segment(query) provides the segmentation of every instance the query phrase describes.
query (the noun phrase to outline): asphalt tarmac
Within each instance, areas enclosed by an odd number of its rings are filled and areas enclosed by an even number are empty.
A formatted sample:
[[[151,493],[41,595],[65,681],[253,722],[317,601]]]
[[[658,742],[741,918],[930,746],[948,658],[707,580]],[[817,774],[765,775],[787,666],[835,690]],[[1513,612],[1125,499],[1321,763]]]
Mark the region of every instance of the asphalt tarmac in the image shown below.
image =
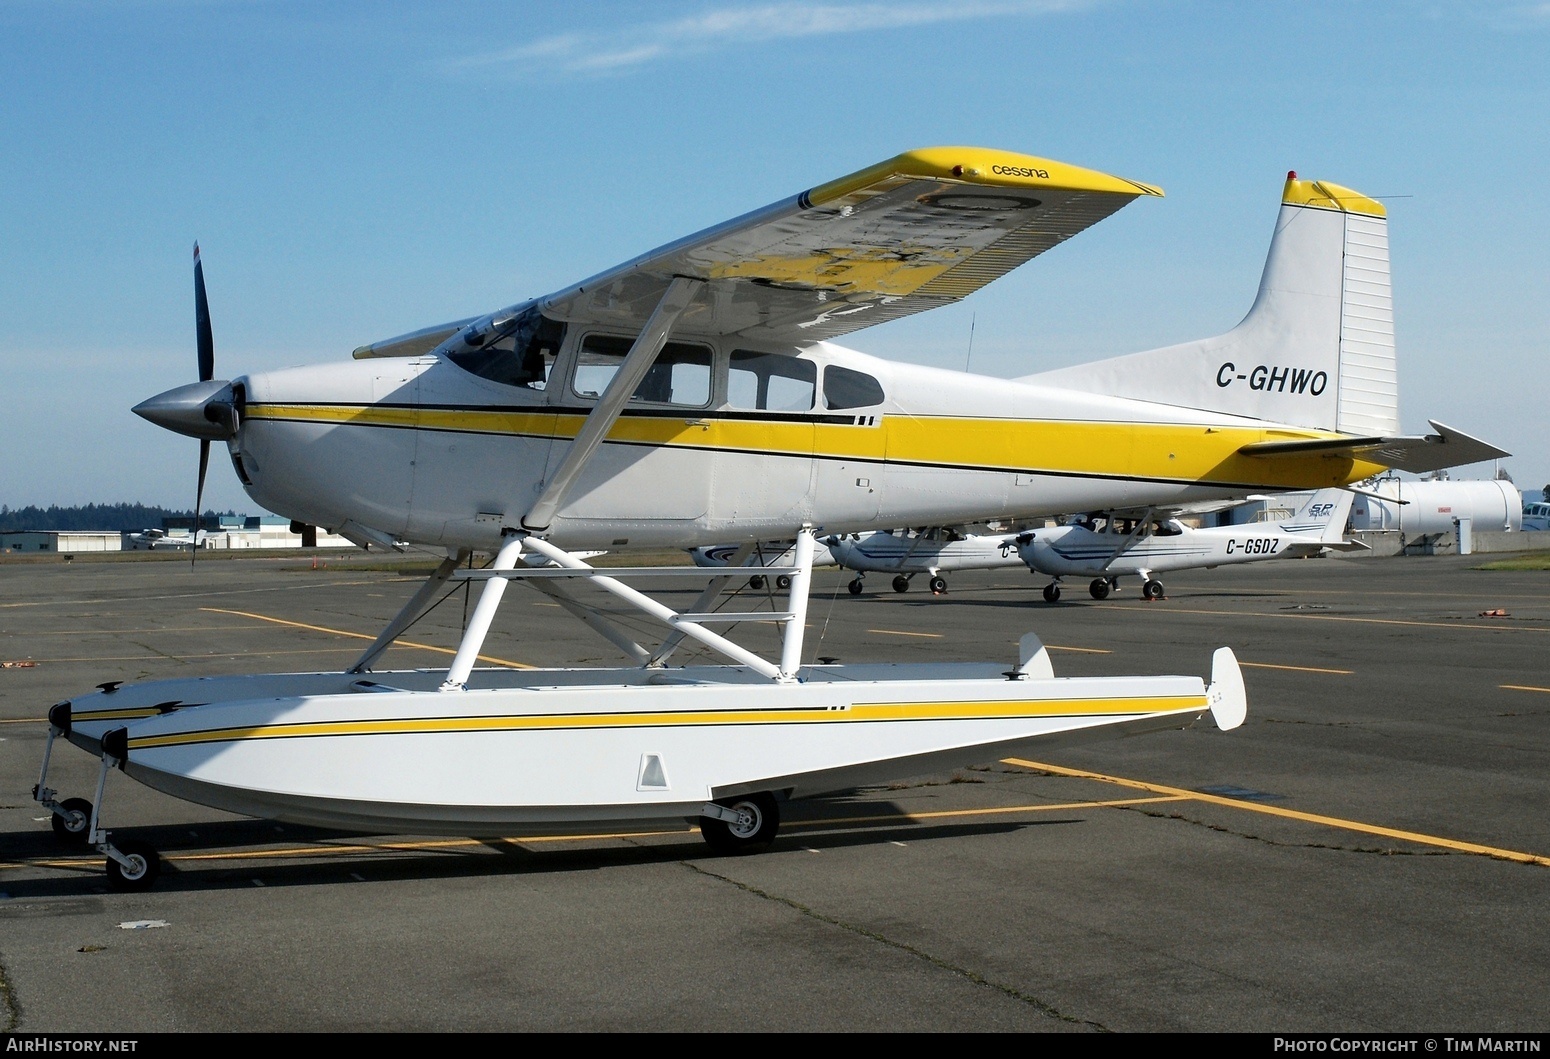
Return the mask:
[[[148,893],[110,890],[100,854],[59,845],[30,793],[42,759],[48,706],[103,681],[347,667],[415,589],[423,558],[288,557],[0,563],[0,1027],[21,1033],[199,1031],[1150,1031],[1544,1033],[1550,1017],[1550,573],[1480,570],[1494,556],[1289,560],[1168,576],[1165,600],[1143,601],[1135,584],[1099,603],[1073,582],[1058,605],[1043,603],[1038,579],[1019,569],[956,574],[945,596],[894,592],[875,574],[860,597],[844,591],[849,574],[819,571],[809,614],[808,658],[1015,661],[1019,636],[1033,629],[1051,646],[1057,674],[1208,673],[1213,648],[1231,645],[1245,667],[1249,721],[1233,733],[1201,727],[1101,742],[785,807],[781,836],[762,856],[718,857],[690,829],[580,838],[549,832],[496,841],[328,833],[220,814],[109,775],[102,812],[115,837],[148,840],[163,854],[163,876]],[[539,594],[514,587],[484,653],[533,665],[616,664],[614,650]],[[460,591],[412,629],[385,667],[445,667],[464,616]],[[49,780],[63,795],[94,796],[97,759],[60,745]],[[773,642],[760,628],[731,633],[754,648]],[[682,607],[693,597],[687,585],[663,598]]]

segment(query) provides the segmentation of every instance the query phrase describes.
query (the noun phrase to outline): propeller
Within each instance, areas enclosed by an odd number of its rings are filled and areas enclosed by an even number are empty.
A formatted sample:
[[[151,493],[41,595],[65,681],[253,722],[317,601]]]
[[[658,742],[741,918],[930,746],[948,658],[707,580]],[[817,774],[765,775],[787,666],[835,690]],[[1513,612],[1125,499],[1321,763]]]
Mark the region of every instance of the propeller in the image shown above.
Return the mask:
[[[196,241],[193,248],[194,264],[197,360],[200,383],[208,382],[213,379],[214,365],[213,337],[199,246]],[[208,467],[210,448],[210,438],[200,438],[200,445],[193,532],[193,547],[191,551],[191,567],[199,551],[199,532],[202,520],[202,497]]]
[[[166,429],[199,439],[200,449],[196,495],[193,555],[197,557],[203,493],[208,467],[211,441],[231,439],[237,431],[237,413],[231,383],[214,379],[214,355],[212,331],[199,246],[194,246],[194,274],[198,381],[165,392],[140,403],[132,409],[136,414]]]

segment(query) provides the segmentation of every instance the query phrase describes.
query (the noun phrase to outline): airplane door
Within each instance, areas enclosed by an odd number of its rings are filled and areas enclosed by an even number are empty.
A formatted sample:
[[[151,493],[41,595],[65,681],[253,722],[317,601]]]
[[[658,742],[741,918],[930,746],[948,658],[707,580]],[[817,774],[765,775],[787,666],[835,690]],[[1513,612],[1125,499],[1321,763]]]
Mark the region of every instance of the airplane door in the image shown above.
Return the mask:
[[[814,486],[815,405],[817,398],[817,364],[799,357],[748,350],[733,350],[728,358],[724,404],[706,422],[715,451],[714,478],[710,494],[710,520],[712,524],[741,525],[806,519],[812,509]]]
[[[692,521],[707,516],[715,454],[709,438],[713,353],[707,345],[668,342],[661,351],[602,445],[593,453],[559,515],[567,520]],[[559,468],[585,419],[622,364],[634,339],[619,336],[590,334],[579,344],[549,459],[549,476]]]

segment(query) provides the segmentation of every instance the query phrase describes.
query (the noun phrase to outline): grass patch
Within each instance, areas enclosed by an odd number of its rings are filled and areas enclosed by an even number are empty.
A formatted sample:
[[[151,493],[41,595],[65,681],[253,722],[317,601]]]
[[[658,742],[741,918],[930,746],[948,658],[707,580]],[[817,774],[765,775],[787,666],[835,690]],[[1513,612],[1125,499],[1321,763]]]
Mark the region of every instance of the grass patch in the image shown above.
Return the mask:
[[[1473,568],[1479,570],[1502,571],[1537,571],[1550,570],[1550,552],[1519,555],[1489,562]]]

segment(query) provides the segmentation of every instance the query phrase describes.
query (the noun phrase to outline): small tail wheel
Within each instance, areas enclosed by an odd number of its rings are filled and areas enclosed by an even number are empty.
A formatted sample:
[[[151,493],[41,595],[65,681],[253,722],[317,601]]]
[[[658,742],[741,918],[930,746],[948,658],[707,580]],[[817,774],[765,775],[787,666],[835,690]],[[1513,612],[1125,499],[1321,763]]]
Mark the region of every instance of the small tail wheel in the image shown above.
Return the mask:
[[[1107,598],[1110,593],[1111,586],[1108,580],[1103,578],[1093,579],[1089,587],[1090,595],[1096,600],[1103,600]]]
[[[762,575],[754,575],[749,580],[748,584],[751,589],[758,590],[762,590],[765,585],[765,577]]]
[[[60,803],[60,808],[65,811],[64,816],[56,812],[51,818],[51,827],[58,838],[75,845],[85,845],[89,839],[89,827],[92,810],[92,802],[81,798],[69,798]]]
[[[790,588],[791,584],[791,576],[783,574],[776,577],[776,587],[781,590],[786,590]]]
[[[940,595],[946,593],[947,589],[947,583],[944,578],[937,576],[932,578],[929,583],[930,590],[933,594]]]
[[[1144,598],[1151,600],[1159,599],[1163,597],[1164,593],[1164,587],[1162,583],[1154,578],[1145,582],[1142,589]]]
[[[733,823],[702,816],[699,821],[702,837],[713,850],[723,854],[744,854],[758,852],[768,848],[775,838],[779,825],[779,809],[772,794],[761,792],[716,802],[740,814],[740,820]]]
[[[109,884],[116,890],[130,892],[147,890],[153,885],[160,872],[160,857],[149,844],[136,841],[127,841],[116,844],[118,850],[130,862],[127,866],[110,857],[105,865]]]
[[[909,578],[903,574],[894,576],[892,582],[892,586],[895,592],[900,593],[908,592],[909,586]]]
[[[1045,586],[1043,590],[1043,597],[1046,602],[1052,604],[1058,602],[1061,596],[1061,590],[1059,585],[1054,583]]]
[[[849,582],[848,587],[849,594],[858,595],[863,591],[863,583],[858,577]]]

